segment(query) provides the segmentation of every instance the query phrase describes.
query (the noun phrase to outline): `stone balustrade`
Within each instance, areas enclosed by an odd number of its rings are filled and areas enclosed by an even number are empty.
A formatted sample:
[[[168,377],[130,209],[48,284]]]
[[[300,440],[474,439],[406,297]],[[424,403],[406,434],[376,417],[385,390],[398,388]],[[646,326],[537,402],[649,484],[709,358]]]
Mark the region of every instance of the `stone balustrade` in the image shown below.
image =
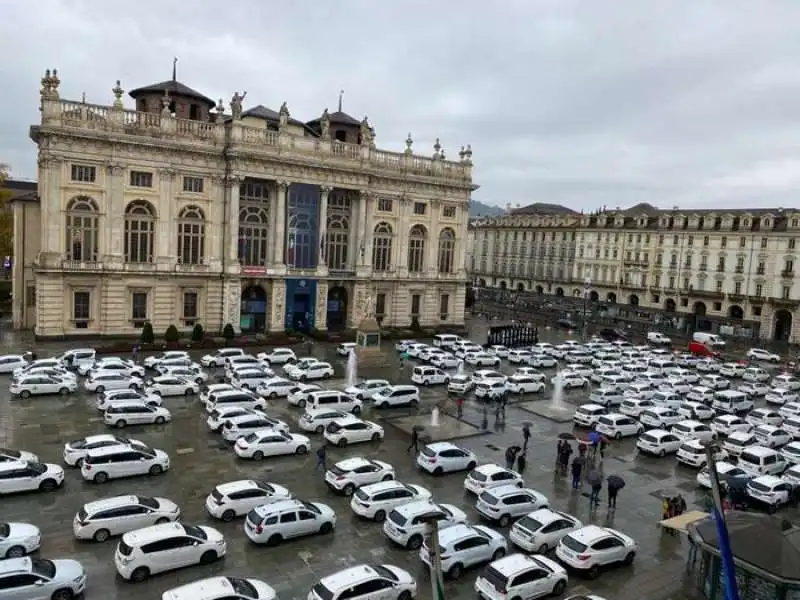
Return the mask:
[[[197,144],[218,144],[229,139],[231,144],[266,153],[278,152],[318,157],[322,159],[356,163],[360,167],[454,180],[470,184],[472,175],[472,164],[470,160],[454,161],[376,149],[367,146],[267,130],[245,125],[238,121],[218,123],[181,119],[170,116],[65,100],[43,101],[41,122],[44,127],[60,126],[66,128],[94,130],[171,139]]]

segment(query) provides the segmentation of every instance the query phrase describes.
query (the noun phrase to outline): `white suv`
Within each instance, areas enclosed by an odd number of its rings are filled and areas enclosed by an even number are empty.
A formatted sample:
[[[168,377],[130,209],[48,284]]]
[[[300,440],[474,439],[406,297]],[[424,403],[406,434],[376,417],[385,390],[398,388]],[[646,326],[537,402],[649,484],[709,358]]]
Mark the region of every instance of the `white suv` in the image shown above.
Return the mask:
[[[417,586],[416,581],[410,573],[398,567],[391,565],[362,565],[350,567],[323,578],[312,587],[308,595],[308,600],[338,600],[342,598],[368,600],[408,600],[416,596]]]
[[[476,503],[476,511],[486,519],[498,523],[502,528],[507,526],[514,520],[536,510],[549,507],[549,501],[546,496],[532,489],[522,489],[514,485],[506,485],[487,489],[479,497]]]
[[[221,533],[211,527],[178,523],[169,523],[144,528],[124,534],[116,549],[114,560],[117,571],[123,579],[135,582],[145,581],[150,575],[197,564],[207,565],[226,555],[226,543]]]
[[[229,576],[216,576],[199,580],[167,590],[162,595],[161,600],[276,600],[278,594],[271,586],[260,580],[252,578],[240,578]]]
[[[551,595],[555,597],[560,596],[566,588],[568,579],[566,571],[561,565],[543,555],[531,556],[520,554],[514,554],[492,562],[487,568],[475,581],[474,588],[480,597],[489,600],[504,600],[508,598],[537,598]],[[601,600],[599,596],[585,596],[594,600]]]
[[[371,441],[375,442],[383,439],[384,435],[384,429],[379,425],[371,421],[366,421],[350,415],[342,419],[338,419],[328,424],[324,432],[324,437],[327,442],[340,447],[344,447],[352,443],[367,442]]]
[[[509,534],[509,540],[516,546],[527,552],[544,555],[551,549],[556,547],[564,536],[582,527],[581,521],[566,513],[547,508],[543,508],[530,513],[514,523]]]
[[[335,527],[337,519],[334,511],[326,504],[315,502],[306,502],[296,499],[288,499],[270,504],[258,506],[250,511],[247,515],[244,526],[245,534],[253,543],[275,545],[286,539],[314,534],[326,534],[332,532]]]
[[[508,484],[515,485],[520,488],[524,486],[524,482],[521,476],[517,473],[494,464],[481,465],[469,472],[464,481],[464,489],[474,494],[479,495],[486,490],[495,487],[504,486]]]
[[[440,530],[459,523],[467,523],[468,519],[466,514],[460,509],[450,504],[436,504],[427,499],[402,505],[392,510],[384,522],[383,529],[385,535],[394,542],[408,549],[415,550],[421,547],[424,539],[428,532],[428,522],[437,517],[437,523]]]
[[[245,515],[255,507],[292,498],[292,494],[286,487],[276,484],[254,480],[238,480],[217,485],[208,496],[205,503],[207,512],[213,517],[228,522],[239,516]]]
[[[87,503],[76,514],[73,521],[73,533],[77,539],[104,542],[110,537],[152,525],[171,522],[179,520],[181,513],[179,506],[168,499],[156,497],[136,496],[118,496]]]
[[[448,472],[471,470],[477,465],[477,457],[472,451],[458,446],[450,442],[435,442],[425,446],[417,456],[417,463],[418,467],[434,475],[438,475]]]
[[[387,408],[391,406],[396,406],[409,405],[413,407],[417,406],[420,401],[419,389],[415,386],[409,385],[392,385],[376,392],[372,397],[375,408]]]
[[[330,467],[325,474],[325,481],[328,487],[347,496],[351,496],[358,487],[383,481],[393,480],[396,475],[393,466],[383,461],[358,457],[343,460]]]
[[[138,440],[109,434],[101,434],[84,437],[85,438],[68,442],[64,445],[63,456],[63,460],[68,466],[81,467],[84,458],[89,451],[104,447],[117,446],[147,448],[146,444]]]
[[[147,447],[129,446],[110,446],[89,451],[84,458],[81,468],[81,474],[85,480],[97,483],[104,483],[111,479],[143,475],[157,476],[163,473],[169,469],[170,465],[169,457],[164,451]]]
[[[430,499],[432,495],[428,490],[420,486],[412,484],[405,484],[395,480],[390,480],[372,484],[361,487],[352,495],[350,506],[355,514],[381,523],[390,511],[400,505],[413,501]]]
[[[586,573],[591,576],[597,575],[599,569],[610,564],[621,563],[627,565],[632,565],[639,545],[630,537],[614,529],[592,525],[588,525],[563,537],[556,549],[556,556],[564,564],[572,569]]]
[[[476,566],[505,557],[507,549],[507,542],[503,535],[487,527],[467,524],[458,524],[443,530],[439,532],[439,539],[441,563],[441,571],[451,579],[458,579],[465,568]],[[431,554],[428,545],[424,542],[419,554],[421,561],[430,568],[431,564]]]

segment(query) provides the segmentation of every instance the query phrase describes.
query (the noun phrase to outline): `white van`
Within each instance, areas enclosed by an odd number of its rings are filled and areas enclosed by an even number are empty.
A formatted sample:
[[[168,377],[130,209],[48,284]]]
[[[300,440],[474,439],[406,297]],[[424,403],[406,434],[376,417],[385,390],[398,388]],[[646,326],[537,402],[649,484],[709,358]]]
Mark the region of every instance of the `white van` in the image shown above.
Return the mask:
[[[671,345],[672,341],[669,337],[660,332],[647,332],[647,340],[649,343],[661,345]]]
[[[667,358],[658,357],[653,359],[649,361],[649,371],[662,375],[664,375],[668,370],[672,369],[676,366],[674,362],[671,357]]]
[[[600,405],[605,407],[618,406],[623,402],[624,398],[623,394],[619,389],[605,388],[601,388],[591,392],[589,399],[589,403]]]
[[[76,370],[82,366],[91,366],[94,364],[96,357],[96,350],[89,348],[83,349],[74,349],[66,351],[59,359],[65,364],[68,369]]]
[[[696,386],[691,388],[689,392],[686,396],[687,401],[688,400],[699,402],[709,405],[713,403],[715,396],[714,390],[708,387],[702,386]]]
[[[650,398],[654,404],[675,410],[677,410],[681,405],[683,401],[682,397],[677,393],[670,391],[656,390]]]
[[[719,413],[734,414],[739,414],[753,409],[754,403],[750,396],[739,391],[735,390],[725,390],[714,393],[712,408]]]
[[[780,475],[787,468],[788,464],[784,457],[776,450],[762,446],[751,446],[743,451],[739,456],[738,462],[738,466],[748,473],[755,476],[766,475]]]
[[[209,394],[206,404],[206,409],[209,414],[216,409],[234,407],[252,409],[266,407],[266,402],[261,398],[245,390],[233,389],[235,390],[225,390]]]
[[[723,348],[726,346],[726,342],[718,335],[710,333],[702,332],[695,332],[693,335],[693,341],[705,344],[714,348]]]
[[[332,390],[320,390],[309,393],[306,405],[307,409],[318,409],[323,408],[344,411],[359,415],[362,409],[362,401],[343,392]]]
[[[390,385],[380,390],[373,395],[372,400],[376,408],[387,408],[393,406],[408,406],[415,407],[419,404],[420,398],[419,389],[413,385]]]
[[[433,345],[437,347],[444,348],[451,348],[458,342],[462,341],[462,338],[460,336],[451,334],[438,334],[433,337]]]
[[[619,390],[621,395],[622,389],[627,386],[629,379],[625,376],[621,374],[610,374],[602,376],[600,384],[604,388],[610,390]]]
[[[592,428],[598,422],[599,418],[608,412],[606,407],[598,404],[584,404],[577,408],[573,416],[573,420],[576,425],[581,427]]]

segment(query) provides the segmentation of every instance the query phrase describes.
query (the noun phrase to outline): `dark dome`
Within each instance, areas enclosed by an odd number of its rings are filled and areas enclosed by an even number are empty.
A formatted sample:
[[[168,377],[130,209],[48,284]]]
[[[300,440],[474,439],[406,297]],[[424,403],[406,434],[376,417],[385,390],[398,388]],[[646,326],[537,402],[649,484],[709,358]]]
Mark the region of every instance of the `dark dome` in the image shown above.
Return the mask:
[[[350,125],[354,125],[359,126],[362,122],[345,113],[341,111],[337,111],[329,114],[329,119],[331,124]],[[317,118],[308,122],[309,125],[318,123],[321,119],[321,116]]]
[[[167,80],[162,82],[135,89],[129,92],[130,97],[136,99],[140,96],[147,94],[158,93],[162,95],[166,93],[171,97],[181,96],[195,99],[205,104],[210,108],[216,107],[216,102],[191,88],[175,80]]]

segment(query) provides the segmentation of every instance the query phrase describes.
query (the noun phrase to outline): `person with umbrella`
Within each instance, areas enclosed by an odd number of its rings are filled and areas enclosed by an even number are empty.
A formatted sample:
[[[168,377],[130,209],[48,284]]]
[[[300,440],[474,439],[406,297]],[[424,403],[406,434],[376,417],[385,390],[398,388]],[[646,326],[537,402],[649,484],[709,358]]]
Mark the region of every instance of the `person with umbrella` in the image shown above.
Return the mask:
[[[413,449],[415,455],[419,453],[419,432],[420,426],[415,425],[412,429],[411,436],[411,441],[409,446],[407,449],[407,453]]]
[[[559,470],[562,475],[566,475],[569,463],[573,450],[571,446],[567,440],[564,440],[561,449],[559,457]]]
[[[513,470],[516,459],[520,449],[518,446],[511,446],[507,448],[505,454],[506,468],[509,470]]]
[[[585,457],[579,455],[579,456],[573,459],[571,468],[572,472],[572,488],[576,490],[580,489],[580,479],[582,471],[586,461]]]
[[[591,460],[594,461],[596,456],[598,447],[602,439],[602,435],[596,431],[591,431],[587,436],[592,448]]]
[[[590,502],[590,506],[599,506],[600,500],[600,492],[602,491],[603,475],[598,469],[592,467],[587,476],[587,481],[591,487]]]
[[[522,430],[523,438],[523,447],[522,452],[526,454],[528,445],[531,435],[530,422],[524,422]]]
[[[619,475],[611,475],[607,478],[606,482],[608,493],[608,509],[615,509],[618,492],[625,487],[625,481]]]

